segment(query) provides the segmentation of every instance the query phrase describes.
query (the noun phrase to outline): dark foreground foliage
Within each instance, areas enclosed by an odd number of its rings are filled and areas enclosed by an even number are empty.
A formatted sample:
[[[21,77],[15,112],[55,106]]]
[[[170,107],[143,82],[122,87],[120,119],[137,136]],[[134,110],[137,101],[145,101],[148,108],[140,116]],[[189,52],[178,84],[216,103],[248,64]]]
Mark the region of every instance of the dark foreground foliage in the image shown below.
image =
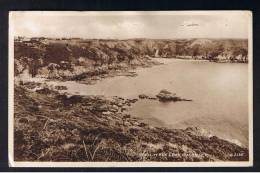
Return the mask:
[[[117,97],[107,98],[100,96],[63,95],[49,89],[40,90],[36,92],[31,91],[24,85],[16,85],[14,95],[14,153],[15,161],[216,161],[220,160],[225,161],[229,160],[234,161],[248,160],[248,150],[237,145],[221,139],[215,136],[207,136],[203,134],[200,128],[194,127],[183,129],[172,129],[153,127],[130,115],[125,111],[129,105],[136,101]]]

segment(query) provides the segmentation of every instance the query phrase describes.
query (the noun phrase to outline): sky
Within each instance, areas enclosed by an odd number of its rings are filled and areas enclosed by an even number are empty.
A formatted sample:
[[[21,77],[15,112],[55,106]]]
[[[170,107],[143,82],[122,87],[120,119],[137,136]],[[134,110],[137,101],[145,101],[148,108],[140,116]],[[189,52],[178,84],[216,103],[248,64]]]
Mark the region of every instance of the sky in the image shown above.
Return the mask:
[[[251,17],[250,13],[246,11],[231,11],[207,12],[202,12],[12,12],[10,15],[10,30],[15,36],[36,37],[54,37],[56,38],[63,37],[98,38],[107,39],[147,38],[160,39],[191,38],[248,38],[248,28]]]

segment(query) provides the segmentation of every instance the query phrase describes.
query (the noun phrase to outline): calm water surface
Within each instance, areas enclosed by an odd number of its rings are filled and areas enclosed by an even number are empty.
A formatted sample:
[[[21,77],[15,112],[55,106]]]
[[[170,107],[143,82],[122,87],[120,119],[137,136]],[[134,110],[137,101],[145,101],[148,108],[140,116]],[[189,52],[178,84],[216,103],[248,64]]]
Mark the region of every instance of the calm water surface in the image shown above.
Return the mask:
[[[131,77],[119,76],[102,80],[93,85],[75,84],[75,82],[63,82],[59,83],[68,87],[68,92],[92,95],[121,96],[127,98],[137,98],[139,94],[156,95],[162,89],[166,89],[177,94],[180,97],[194,100],[191,102],[175,102],[163,103],[155,100],[140,100],[131,107],[130,113],[135,116],[141,117],[147,122],[153,125],[175,128],[185,128],[191,126],[198,126],[207,129],[213,134],[218,136],[246,146],[248,145],[248,68],[247,64],[223,63],[215,63],[204,61],[200,61],[178,60],[174,59],[164,60],[165,64],[156,66],[150,68],[138,69],[136,70],[138,77]]]

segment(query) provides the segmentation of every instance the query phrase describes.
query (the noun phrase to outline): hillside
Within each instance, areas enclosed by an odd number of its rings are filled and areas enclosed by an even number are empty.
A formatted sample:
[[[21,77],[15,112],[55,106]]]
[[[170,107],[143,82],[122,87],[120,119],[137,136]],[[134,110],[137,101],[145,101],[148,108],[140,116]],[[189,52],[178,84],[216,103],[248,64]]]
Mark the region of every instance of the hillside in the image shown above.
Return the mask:
[[[247,40],[223,40],[201,39],[165,40],[140,39],[118,40],[104,40],[68,39],[32,38],[27,40],[23,38],[16,38],[14,48],[15,63],[14,110],[14,154],[15,161],[220,161],[248,161],[248,149],[227,141],[208,133],[200,127],[189,127],[185,129],[172,129],[161,127],[156,127],[146,123],[140,118],[130,115],[127,110],[139,99],[154,99],[140,93],[139,98],[133,99],[116,96],[112,97],[107,97],[100,95],[74,95],[68,92],[58,92],[58,90],[66,90],[66,86],[51,86],[46,83],[26,82],[23,77],[41,77],[50,79],[71,80],[89,84],[99,79],[116,75],[134,76],[138,74],[131,70],[140,67],[149,67],[160,63],[152,59],[158,57],[169,58],[203,59],[218,62],[247,62]],[[160,102],[192,101],[192,99],[181,98],[163,89],[157,96]],[[221,55],[224,59],[218,59]]]
[[[47,78],[55,78],[69,80],[81,80],[93,76],[98,76],[103,74],[107,74],[112,71],[122,71],[135,68],[140,66],[144,67],[154,65],[152,58],[156,57],[169,58],[198,59],[202,59],[217,62],[248,62],[247,51],[247,40],[237,39],[189,39],[169,40],[147,39],[110,40],[94,39],[79,39],[75,38],[69,39],[64,38],[60,39],[42,38],[32,38],[28,39],[21,37],[15,38],[14,46],[15,68],[15,76],[26,72],[33,76],[39,76]]]
[[[248,160],[248,150],[237,145],[208,134],[204,130],[197,127],[190,127],[186,129],[171,129],[155,127],[145,123],[139,118],[131,116],[123,109],[136,101],[119,97],[107,98],[103,96],[85,96],[60,94],[56,91],[51,90],[39,83],[23,83],[15,85],[14,100],[14,157],[15,161],[174,161],[178,162],[183,161],[244,161]],[[36,86],[40,87],[35,92],[31,92]]]

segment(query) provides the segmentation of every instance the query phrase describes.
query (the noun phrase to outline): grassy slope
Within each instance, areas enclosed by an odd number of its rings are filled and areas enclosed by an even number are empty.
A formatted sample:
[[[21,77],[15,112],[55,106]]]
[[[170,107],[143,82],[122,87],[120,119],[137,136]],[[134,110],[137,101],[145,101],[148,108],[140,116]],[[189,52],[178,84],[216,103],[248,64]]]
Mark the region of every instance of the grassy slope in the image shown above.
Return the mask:
[[[15,75],[22,73],[23,69],[29,66],[31,73],[39,74],[50,73],[51,69],[45,69],[52,63],[59,65],[58,69],[61,73],[60,76],[64,77],[72,75],[73,76],[78,75],[77,70],[82,67],[91,71],[96,71],[92,68],[102,68],[102,70],[120,69],[131,66],[142,66],[150,63],[148,56],[149,57],[154,57],[158,49],[158,56],[171,58],[177,56],[202,56],[213,60],[215,56],[222,53],[228,58],[232,57],[233,58],[240,54],[247,56],[247,40],[222,39],[218,40],[214,39],[195,39],[173,40],[136,39],[122,40],[60,40],[48,39],[44,41],[37,41],[29,43],[15,41],[14,47],[15,65]],[[64,61],[69,64],[60,64]],[[83,71],[78,73],[85,73],[84,69]],[[80,58],[82,62],[78,62]]]
[[[14,146],[15,160],[39,161],[153,161],[186,161],[229,160],[248,160],[248,150],[214,136],[210,137],[204,136],[201,132],[199,128],[188,128],[184,130],[178,129],[170,129],[153,127],[141,122],[140,120],[124,112],[121,112],[123,107],[132,103],[129,100],[116,97],[112,99],[107,99],[100,96],[76,96],[68,97],[49,90],[43,91],[44,94],[37,92],[31,92],[27,90],[22,86],[15,85],[15,93],[14,126],[15,131]],[[242,157],[230,155],[237,153],[243,153]],[[171,154],[171,156],[165,156],[164,153]]]
[[[34,160],[55,161],[143,161],[147,160],[168,161],[192,161],[215,160],[248,160],[248,150],[218,138],[204,136],[198,128],[189,128],[185,130],[159,128],[150,126],[133,117],[122,111],[124,107],[131,104],[129,100],[117,98],[110,100],[102,97],[94,96],[83,97],[81,96],[74,96],[68,98],[52,91],[45,91],[50,94],[33,93],[26,90],[20,86],[15,86],[15,160],[21,160],[36,161]],[[40,43],[34,43],[31,47],[21,43],[15,44],[15,66],[16,74],[21,73],[27,64],[31,72],[34,67],[41,69],[46,67],[51,63],[60,64],[58,71],[52,70],[59,75],[83,78],[93,76],[106,75],[110,70],[120,71],[129,66],[141,66],[152,65],[152,62],[144,56],[154,56],[154,50],[159,48],[170,55],[176,53],[176,48],[185,48],[191,51],[190,47],[203,43],[192,40],[181,40],[174,42],[170,40],[127,40],[123,41],[111,40],[86,40],[83,42],[78,40],[74,42],[70,40],[64,41],[50,41],[46,44]],[[211,44],[212,48],[219,44],[223,44],[231,49],[238,47],[245,47],[246,41],[242,40],[235,41],[233,40],[216,40]],[[69,66],[72,64],[76,64],[75,69],[85,69],[77,73]],[[87,61],[82,64],[77,64],[78,57],[82,57]],[[243,157],[231,156],[231,154],[244,153]],[[66,61],[70,64],[61,65],[61,61]],[[170,153],[172,156],[166,156],[162,153]],[[39,63],[39,58],[44,61]],[[50,73],[50,68],[46,73]]]

